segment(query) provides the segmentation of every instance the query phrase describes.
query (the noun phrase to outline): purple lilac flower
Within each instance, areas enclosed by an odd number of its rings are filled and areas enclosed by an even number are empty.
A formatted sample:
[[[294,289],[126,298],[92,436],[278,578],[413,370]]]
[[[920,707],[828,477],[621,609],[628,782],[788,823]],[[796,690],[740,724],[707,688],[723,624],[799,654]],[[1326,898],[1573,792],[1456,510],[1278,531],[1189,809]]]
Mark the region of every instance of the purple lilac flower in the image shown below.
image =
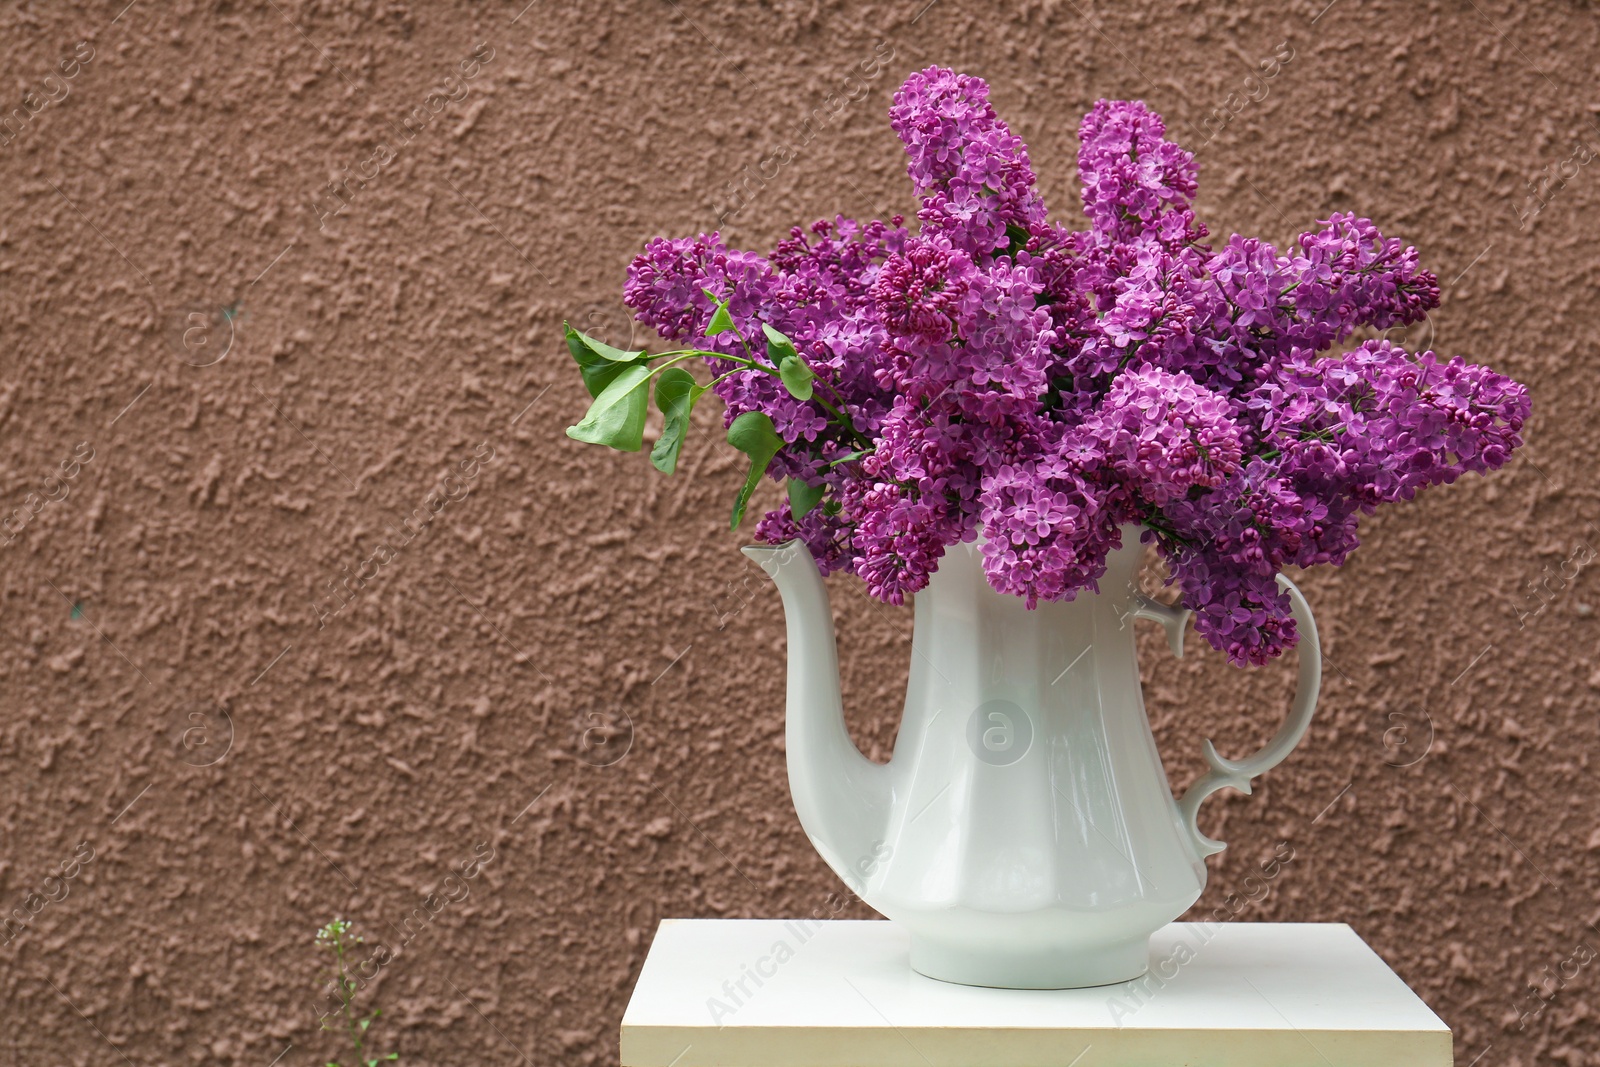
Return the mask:
[[[1025,145],[996,114],[988,99],[988,86],[983,80],[935,66],[909,77],[896,94],[890,109],[890,124],[907,148],[909,176],[923,204],[919,216],[925,235],[945,237],[977,259],[1009,246],[1013,231],[1026,235],[1045,222],[1045,208],[1034,188],[1035,180]]]
[[[826,575],[841,570],[851,571],[854,565],[853,527],[835,515],[831,515],[821,508],[814,508],[798,520],[793,518],[788,508],[767,512],[757,525],[756,536],[759,541],[769,544],[779,544],[795,539],[801,540],[811,552],[822,574]]]
[[[1356,326],[1373,326],[1380,329],[1421,320],[1427,311],[1439,305],[1439,291],[1435,275],[1418,267],[1416,250],[1392,238],[1385,238],[1370,220],[1347,214],[1334,214],[1319,231],[1301,234],[1300,253],[1293,264],[1298,275],[1294,301],[1302,347],[1320,349],[1344,340]]]
[[[983,80],[934,67],[910,76],[894,97],[889,122],[906,147],[920,226],[838,219],[795,230],[768,257],[727,248],[718,236],[651,241],[630,267],[625,300],[664,339],[713,351],[711,370],[727,375],[744,346],[736,334],[703,337],[715,306],[703,289],[723,298],[742,337],[760,342],[763,323],[785,332],[818,376],[812,401],[795,400],[772,373],[739,370],[716,384],[730,420],[745,411],[765,411],[786,443],[768,472],[824,489],[824,504],[796,519],[785,506],[767,513],[756,530],[762,541],[803,540],[824,570],[856,573],[873,596],[896,604],[925,586],[947,547],[979,538],[990,585],[1034,605],[1094,590],[1123,524],[1138,523],[1161,553],[1199,631],[1236,664],[1262,663],[1295,644],[1296,627],[1276,579],[1282,568],[1342,563],[1357,545],[1360,517],[1427,487],[1501,467],[1519,445],[1530,405],[1525,387],[1483,367],[1370,340],[1343,354],[1327,354],[1359,331],[1416,322],[1439,303],[1438,283],[1412,249],[1356,215],[1334,214],[1285,250],[1237,234],[1213,251],[1192,208],[1198,177],[1193,155],[1167,139],[1163,121],[1140,102],[1100,101],[1081,123],[1079,161],[1085,229],[1048,219],[1024,145],[995,113]]]
[[[1141,102],[1099,101],[1080,126],[1079,166],[1085,212],[1100,244],[1125,245],[1149,238],[1170,249],[1204,238],[1207,230],[1195,220],[1190,204],[1196,191],[1198,170],[1192,154],[1164,138],[1164,121]]]
[[[984,477],[981,515],[985,540],[981,548],[986,574],[995,590],[1023,597],[1030,608],[1042,600],[1072,600],[1080,590],[1098,591],[1098,579],[1105,573],[1107,552],[1120,546],[1119,518],[1103,487],[1091,478],[1083,454],[1067,455],[1047,448],[1035,459],[1003,464]]]
[[[890,336],[913,342],[948,342],[955,334],[959,309],[975,273],[970,257],[952,247],[947,240],[918,237],[908,242],[904,252],[890,256],[878,273],[872,289],[875,310]]]
[[[1146,364],[1120,373],[1103,400],[1094,425],[1104,444],[1106,462],[1136,495],[1158,508],[1186,496],[1195,488],[1215,488],[1238,469],[1242,458],[1241,435],[1226,398],[1196,384],[1187,374],[1167,372]]]

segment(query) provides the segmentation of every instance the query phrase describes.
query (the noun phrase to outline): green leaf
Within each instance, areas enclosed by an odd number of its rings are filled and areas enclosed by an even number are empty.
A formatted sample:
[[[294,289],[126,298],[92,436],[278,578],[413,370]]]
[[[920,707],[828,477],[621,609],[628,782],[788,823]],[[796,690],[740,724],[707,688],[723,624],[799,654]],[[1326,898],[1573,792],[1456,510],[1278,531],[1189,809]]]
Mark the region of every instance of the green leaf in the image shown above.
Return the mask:
[[[785,335],[768,324],[763,323],[763,330],[768,342],[767,351],[769,358],[775,366],[780,366],[785,358],[798,356],[797,350],[791,340]]]
[[[622,363],[631,363],[645,357],[647,353],[643,350],[621,350],[571,328],[569,324],[565,326],[570,340],[574,335],[593,353],[607,360]]]
[[[1009,244],[1008,245],[1007,253],[1014,256],[1017,252],[1026,246],[1032,236],[1028,230],[1014,222],[1008,222],[1006,229]]]
[[[739,415],[729,427],[727,438],[730,444],[750,457],[751,465],[747,477],[736,498],[730,522],[730,529],[736,530],[742,521],[750,498],[775,454],[783,447],[784,442],[776,433],[770,417],[763,412],[751,411]]]
[[[800,479],[790,478],[787,483],[788,497],[790,504],[791,515],[797,522],[817,506],[825,493],[826,485],[812,486]]]
[[[859,459],[869,454],[870,450],[857,450],[829,462],[828,465],[831,468]]]
[[[578,424],[567,429],[566,434],[575,440],[606,445],[621,451],[640,451],[649,397],[646,383],[651,369],[643,364],[630,364],[625,366],[593,401],[585,416]]]
[[[763,330],[767,338],[767,354],[772,363],[777,367],[780,378],[790,394],[799,400],[809,400],[813,393],[814,373],[800,356],[791,340],[785,335],[768,324],[763,323]]]
[[[647,355],[643,350],[630,352],[617,349],[576,330],[564,323],[566,340],[570,353],[578,364],[586,387],[592,397],[598,397],[625,367],[635,363]]]
[[[802,401],[810,400],[813,394],[815,374],[799,355],[785,356],[778,365],[779,376],[790,395]]]
[[[736,329],[728,310],[727,302],[721,297],[706,288],[702,287],[703,294],[714,303],[717,309],[705,332],[705,336],[716,336],[727,331]]]
[[[696,401],[706,391],[687,370],[675,366],[664,369],[659,373],[655,390],[655,402],[664,417],[663,429],[651,452],[651,463],[665,474],[673,474],[690,424],[690,415]]]
[[[366,1019],[360,1020],[360,1029],[364,1032],[369,1029],[372,1019]]]

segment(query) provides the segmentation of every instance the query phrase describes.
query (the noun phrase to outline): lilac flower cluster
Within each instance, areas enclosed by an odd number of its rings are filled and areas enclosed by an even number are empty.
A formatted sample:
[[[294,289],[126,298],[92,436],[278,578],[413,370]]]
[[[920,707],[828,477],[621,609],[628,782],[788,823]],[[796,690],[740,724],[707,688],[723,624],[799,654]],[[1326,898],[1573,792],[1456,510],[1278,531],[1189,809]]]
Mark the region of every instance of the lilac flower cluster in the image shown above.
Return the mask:
[[[729,422],[749,410],[767,413],[785,443],[768,472],[823,490],[822,504],[797,516],[789,506],[767,513],[756,532],[765,542],[802,538],[825,571],[855,572],[873,595],[895,603],[924,586],[948,546],[981,537],[985,570],[993,587],[1035,604],[1095,589],[1123,526],[1136,523],[1163,554],[1201,633],[1238,664],[1264,662],[1297,640],[1288,600],[1274,581],[1281,568],[1342,563],[1357,543],[1357,521],[1380,503],[1411,498],[1418,489],[1502,466],[1516,447],[1530,406],[1524,387],[1483,367],[1370,340],[1340,352],[1356,331],[1418,322],[1440,300],[1436,277],[1419,266],[1416,252],[1355,215],[1334,214],[1287,249],[1236,235],[1214,250],[1192,208],[1198,172],[1192,155],[1166,138],[1162,119],[1139,102],[1100,101],[1081,123],[1079,162],[1087,229],[1074,231],[1048,219],[1024,145],[994,113],[984,81],[937,67],[912,75],[896,94],[889,119],[908,150],[910,176],[921,202],[915,233],[900,218],[862,223],[842,218],[796,230],[767,257],[727,248],[716,235],[651,242],[630,268],[625,300],[660,335],[732,357],[770,325],[790,338],[817,376],[814,397],[800,401],[774,376],[711,357]],[[707,291],[725,300],[736,330],[704,337],[716,305]]]

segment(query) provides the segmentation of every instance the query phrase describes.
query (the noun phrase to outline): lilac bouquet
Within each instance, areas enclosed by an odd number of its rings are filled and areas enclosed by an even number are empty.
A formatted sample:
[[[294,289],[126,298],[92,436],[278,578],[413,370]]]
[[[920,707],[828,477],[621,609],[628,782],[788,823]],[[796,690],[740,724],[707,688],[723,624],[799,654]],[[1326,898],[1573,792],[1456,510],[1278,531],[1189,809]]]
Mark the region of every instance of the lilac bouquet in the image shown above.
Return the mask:
[[[1198,171],[1192,154],[1165,138],[1163,120],[1140,102],[1101,101],[1081,122],[1079,164],[1087,229],[1073,230],[1047,216],[1024,145],[994,113],[984,81],[935,66],[906,79],[889,111],[921,203],[916,233],[899,218],[861,223],[843,218],[794,229],[768,256],[727,248],[717,235],[651,241],[630,267],[624,298],[640,320],[683,348],[657,354],[616,350],[567,327],[567,340],[595,402],[570,436],[626,450],[641,449],[651,380],[663,421],[651,458],[665,472],[674,470],[695,401],[709,388],[725,402],[729,441],[752,459],[734,508],[735,528],[763,474],[788,482],[788,504],[761,519],[756,535],[768,543],[800,538],[824,570],[856,573],[872,595],[894,604],[923,587],[949,545],[978,539],[990,585],[1034,605],[1096,588],[1123,524],[1138,524],[1162,554],[1200,631],[1235,663],[1263,663],[1297,641],[1288,598],[1275,583],[1280,568],[1342,563],[1356,544],[1359,515],[1469,471],[1486,472],[1507,462],[1530,410],[1525,387],[1484,367],[1373,339],[1340,351],[1358,327],[1378,331],[1421,320],[1440,300],[1436,276],[1418,266],[1417,252],[1359,217],[1337,213],[1285,250],[1237,234],[1215,249],[1191,207]],[[680,363],[703,360],[714,378],[703,386]]]

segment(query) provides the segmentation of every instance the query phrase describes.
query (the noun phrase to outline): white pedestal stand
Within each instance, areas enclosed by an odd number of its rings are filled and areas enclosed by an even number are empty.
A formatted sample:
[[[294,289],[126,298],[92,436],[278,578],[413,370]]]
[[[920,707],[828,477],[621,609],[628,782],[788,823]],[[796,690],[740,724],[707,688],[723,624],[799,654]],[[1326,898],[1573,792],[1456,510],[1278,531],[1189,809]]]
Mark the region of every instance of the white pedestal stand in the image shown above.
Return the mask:
[[[1450,1067],[1453,1052],[1449,1029],[1348,926],[1340,924],[1173,924],[1154,935],[1150,972],[1140,981],[1063,991],[1017,991],[946,984],[910,971],[906,936],[888,921],[666,920],[660,925],[622,1022],[621,1056],[623,1067]]]

